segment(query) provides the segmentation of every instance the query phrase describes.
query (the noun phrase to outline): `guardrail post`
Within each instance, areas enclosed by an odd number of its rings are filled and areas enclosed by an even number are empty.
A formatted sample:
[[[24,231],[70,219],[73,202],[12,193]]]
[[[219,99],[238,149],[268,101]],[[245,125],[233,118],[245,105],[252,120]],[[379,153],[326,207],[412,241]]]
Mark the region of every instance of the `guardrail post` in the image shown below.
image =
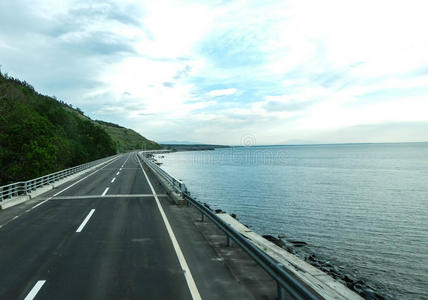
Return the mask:
[[[277,296],[278,300],[285,300],[285,291],[283,287],[277,282]]]
[[[278,281],[277,284],[277,290],[278,300],[285,300],[285,290],[279,283]],[[282,269],[284,266],[280,263],[278,263],[277,266]]]
[[[16,196],[14,197],[18,196],[18,186],[16,183],[13,187],[12,194],[12,196]]]
[[[180,190],[182,194],[186,192],[187,191],[186,187],[184,183],[180,182]]]
[[[26,180],[24,183],[24,194],[27,195],[28,193],[28,184]]]
[[[201,212],[201,222],[204,222],[205,220],[205,214]]]
[[[232,245],[232,240],[230,236],[226,234],[227,242],[227,247],[231,247]]]

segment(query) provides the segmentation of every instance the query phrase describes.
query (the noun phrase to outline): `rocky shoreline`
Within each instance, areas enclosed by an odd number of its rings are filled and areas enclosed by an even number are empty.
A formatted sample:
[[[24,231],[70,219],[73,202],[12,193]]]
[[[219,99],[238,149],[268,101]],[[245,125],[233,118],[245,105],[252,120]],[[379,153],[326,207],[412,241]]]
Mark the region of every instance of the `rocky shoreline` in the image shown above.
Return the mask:
[[[275,237],[271,235],[263,235],[264,238],[272,242],[278,246],[284,249],[308,263],[326,273],[360,295],[365,299],[372,300],[386,300],[388,299],[378,293],[368,284],[362,280],[355,277],[354,275],[348,274],[342,268],[335,266],[331,263],[320,258],[312,251],[306,242],[288,239],[283,235],[279,235]]]
[[[381,295],[372,287],[367,283],[353,275],[350,274],[340,267],[334,265],[329,261],[323,260],[312,251],[306,242],[287,238],[284,234],[280,234],[275,237],[271,235],[262,235],[262,237],[271,242],[284,249],[308,263],[324,272],[336,280],[337,280],[365,299],[370,300],[389,300],[390,298]],[[220,209],[214,209],[216,213],[224,213],[226,212]],[[238,220],[237,215],[232,213],[231,216]],[[204,203],[205,206],[211,209],[208,204]],[[244,224],[246,227],[250,228],[249,226]]]

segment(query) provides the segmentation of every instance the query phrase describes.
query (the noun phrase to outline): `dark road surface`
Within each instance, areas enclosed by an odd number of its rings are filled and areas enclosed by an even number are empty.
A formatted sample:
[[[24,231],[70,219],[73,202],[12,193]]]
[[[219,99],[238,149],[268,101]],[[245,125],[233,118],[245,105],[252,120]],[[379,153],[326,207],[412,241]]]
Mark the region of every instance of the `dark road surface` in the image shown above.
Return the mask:
[[[63,185],[44,197],[56,195],[52,199],[23,205],[0,213],[0,299],[200,299],[210,299],[251,298],[233,277],[225,266],[215,261],[215,254],[192,227],[185,224],[170,214],[166,196],[148,172],[144,173],[135,153],[120,156],[85,178]],[[154,196],[152,184],[156,190],[157,200]]]

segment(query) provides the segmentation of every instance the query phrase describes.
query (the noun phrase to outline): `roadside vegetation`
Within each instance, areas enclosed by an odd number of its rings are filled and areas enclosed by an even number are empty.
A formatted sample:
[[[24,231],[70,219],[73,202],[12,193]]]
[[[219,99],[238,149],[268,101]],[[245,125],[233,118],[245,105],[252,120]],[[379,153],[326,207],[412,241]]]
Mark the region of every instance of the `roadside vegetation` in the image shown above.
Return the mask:
[[[18,80],[0,72],[0,186],[13,182],[26,180],[111,155],[121,151],[126,151],[143,148],[143,142],[135,142],[120,148],[123,142],[117,137],[109,134],[108,126],[103,126],[101,121],[96,122],[85,116],[82,111],[54,98],[39,94],[31,85],[24,81]],[[147,140],[141,137],[154,148],[159,147],[156,143]],[[127,129],[116,125],[123,130]]]

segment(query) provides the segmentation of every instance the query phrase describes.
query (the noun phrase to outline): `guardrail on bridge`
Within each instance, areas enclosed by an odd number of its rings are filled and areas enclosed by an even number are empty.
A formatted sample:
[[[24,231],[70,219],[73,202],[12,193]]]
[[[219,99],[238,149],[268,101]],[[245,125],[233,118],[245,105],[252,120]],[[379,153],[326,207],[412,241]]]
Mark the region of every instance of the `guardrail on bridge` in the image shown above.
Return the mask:
[[[20,196],[26,196],[31,195],[32,192],[39,188],[52,184],[70,176],[90,168],[96,165],[101,163],[103,160],[107,160],[109,158],[103,158],[98,160],[87,163],[63,170],[40,177],[26,181],[17,182],[2,186],[0,186],[0,203],[7,201]]]

